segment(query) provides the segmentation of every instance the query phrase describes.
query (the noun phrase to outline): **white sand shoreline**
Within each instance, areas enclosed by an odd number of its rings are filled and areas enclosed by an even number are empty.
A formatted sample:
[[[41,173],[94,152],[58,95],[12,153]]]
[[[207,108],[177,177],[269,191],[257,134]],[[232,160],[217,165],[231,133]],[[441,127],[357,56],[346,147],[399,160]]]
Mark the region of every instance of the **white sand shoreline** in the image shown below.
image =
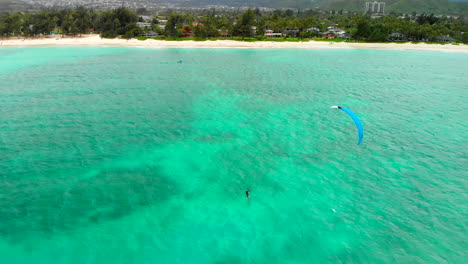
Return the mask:
[[[60,47],[71,47],[75,46],[80,47],[84,46],[95,47],[130,47],[153,48],[240,48],[253,49],[257,48],[261,49],[265,48],[282,49],[369,49],[402,50],[437,51],[461,53],[468,53],[468,45],[461,44],[457,45],[449,44],[432,44],[420,43],[416,44],[410,43],[365,43],[343,42],[314,41],[296,42],[280,42],[268,41],[246,42],[230,40],[202,41],[194,41],[190,40],[184,41],[170,41],[149,39],[142,41],[134,39],[129,40],[123,39],[103,39],[98,35],[84,35],[86,36],[72,38],[70,37],[65,38],[57,37],[35,38],[16,38],[0,39],[0,48],[25,47],[49,47],[53,46]]]

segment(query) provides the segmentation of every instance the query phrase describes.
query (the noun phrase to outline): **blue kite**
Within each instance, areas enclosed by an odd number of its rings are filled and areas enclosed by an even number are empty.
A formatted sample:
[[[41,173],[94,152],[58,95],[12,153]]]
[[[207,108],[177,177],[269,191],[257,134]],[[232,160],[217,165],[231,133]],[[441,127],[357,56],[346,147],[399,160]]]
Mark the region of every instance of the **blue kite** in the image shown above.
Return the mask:
[[[357,115],[352,112],[351,110],[344,107],[338,106],[333,106],[330,108],[335,108],[340,109],[347,113],[353,120],[358,130],[358,136],[359,136],[357,145],[358,144],[359,146],[362,142],[364,133],[362,124]]]

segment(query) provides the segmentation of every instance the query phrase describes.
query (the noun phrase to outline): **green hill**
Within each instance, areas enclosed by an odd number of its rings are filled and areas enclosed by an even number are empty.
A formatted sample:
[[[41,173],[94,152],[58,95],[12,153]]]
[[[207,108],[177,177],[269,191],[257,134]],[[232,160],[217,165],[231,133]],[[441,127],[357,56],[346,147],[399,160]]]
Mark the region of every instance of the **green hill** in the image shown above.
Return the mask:
[[[415,12],[421,13],[422,12],[426,13],[445,14],[463,15],[468,16],[468,2],[455,2],[444,0],[400,0],[394,4],[389,6],[389,11],[402,12],[406,13]]]
[[[319,7],[323,9],[338,10],[364,11],[365,2],[371,2],[371,0],[164,0],[157,0],[161,2],[171,2],[191,6],[200,6],[218,4],[218,5],[237,6],[257,6],[277,8],[298,8],[302,9]],[[415,12],[420,13],[448,14],[455,15],[463,15],[468,16],[468,0],[466,1],[461,0],[456,2],[447,0],[377,0],[380,2],[386,2],[386,12],[409,13]]]
[[[386,12],[409,13],[415,12],[420,13],[448,14],[457,15],[468,15],[468,2],[455,2],[447,0],[383,0],[386,4]],[[321,4],[321,7],[329,9],[340,9],[360,11],[364,11],[365,2],[370,2],[367,0],[330,0]]]

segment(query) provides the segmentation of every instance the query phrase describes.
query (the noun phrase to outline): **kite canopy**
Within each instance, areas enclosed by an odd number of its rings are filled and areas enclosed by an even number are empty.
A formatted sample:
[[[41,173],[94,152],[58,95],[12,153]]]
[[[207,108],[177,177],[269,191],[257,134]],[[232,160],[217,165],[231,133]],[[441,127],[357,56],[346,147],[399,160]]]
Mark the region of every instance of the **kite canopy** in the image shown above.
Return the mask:
[[[361,122],[357,116],[356,114],[349,109],[339,106],[331,106],[331,108],[337,108],[342,110],[348,114],[353,120],[358,130],[358,143],[356,144],[360,145],[362,143],[364,131],[363,133],[363,127]]]

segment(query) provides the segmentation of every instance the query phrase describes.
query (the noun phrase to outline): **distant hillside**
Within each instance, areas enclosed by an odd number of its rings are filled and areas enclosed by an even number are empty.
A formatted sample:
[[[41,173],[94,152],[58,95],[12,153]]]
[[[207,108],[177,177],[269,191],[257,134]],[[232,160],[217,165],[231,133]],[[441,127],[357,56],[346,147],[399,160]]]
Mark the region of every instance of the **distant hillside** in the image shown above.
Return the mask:
[[[365,2],[369,2],[372,0],[152,0],[156,2],[167,2],[176,3],[188,6],[221,5],[234,6],[258,6],[276,8],[312,8],[319,7],[325,9],[361,11],[364,11]],[[379,0],[379,2],[386,2],[386,12],[411,13],[411,12],[424,13],[447,14],[462,15],[468,16],[468,2],[465,0],[458,0],[454,1],[446,0]]]
[[[187,6],[223,5],[232,6],[256,6],[276,8],[312,8],[319,7],[325,9],[360,11],[364,11],[365,2],[368,2],[372,0],[152,0],[156,2],[165,2],[176,3]],[[421,13],[450,14],[457,15],[463,15],[468,16],[468,1],[464,0],[378,0],[386,3],[386,12],[410,13],[414,12]]]
[[[19,0],[0,0],[0,13],[7,12],[26,11],[34,10],[33,9],[33,7],[29,4]]]
[[[126,0],[120,2],[129,4],[134,3],[141,3],[144,7],[144,3],[152,2],[156,4],[161,3],[172,3],[181,6],[193,6],[221,5],[237,7],[240,6],[263,7],[278,8],[294,8],[305,9],[318,7],[322,9],[333,10],[347,10],[360,12],[364,11],[365,2],[373,0]],[[376,0],[386,3],[386,12],[409,13],[415,12],[420,13],[427,13],[457,15],[463,15],[468,17],[468,0]],[[0,12],[11,11],[22,11],[30,9],[34,6],[36,7],[53,3],[66,7],[78,5],[83,5],[87,6],[91,3],[102,2],[104,6],[107,3],[118,3],[118,0],[98,1],[100,0],[4,0],[0,0]]]
[[[309,8],[318,7],[322,4],[331,1],[329,0],[151,0],[157,2],[176,3],[187,6],[198,6],[215,5],[238,6],[266,7],[275,8]]]
[[[378,2],[386,2],[386,12],[410,13],[414,12],[421,13],[450,14],[459,15],[468,15],[468,2],[464,1],[435,0],[434,0],[386,0]],[[364,8],[365,2],[370,2],[367,0],[330,0],[323,3],[321,6],[328,9],[340,9],[362,11]]]

